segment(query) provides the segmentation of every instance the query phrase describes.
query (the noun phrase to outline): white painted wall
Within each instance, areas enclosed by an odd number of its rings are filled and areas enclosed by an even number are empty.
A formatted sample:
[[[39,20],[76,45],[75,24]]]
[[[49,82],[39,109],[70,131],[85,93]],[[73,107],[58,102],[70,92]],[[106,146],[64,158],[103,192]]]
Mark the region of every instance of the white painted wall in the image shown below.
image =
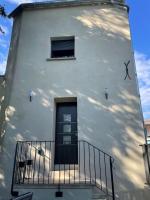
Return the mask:
[[[7,200],[10,192],[10,182],[12,174],[13,157],[16,140],[49,140],[54,138],[54,98],[63,97],[77,97],[78,107],[78,133],[79,139],[84,139],[97,146],[113,156],[116,164],[115,173],[116,191],[121,200],[133,199],[142,200],[145,180],[145,176],[142,155],[142,149],[139,145],[144,143],[142,117],[140,109],[140,101],[137,87],[135,67],[131,43],[130,33],[127,14],[125,10],[108,6],[88,6],[67,8],[27,11],[23,12],[19,42],[15,67],[14,77],[9,107],[7,111],[7,123],[6,134],[2,146],[0,173],[1,186],[0,199]],[[52,61],[46,61],[50,54],[50,37],[65,36],[72,36],[75,35],[75,54],[76,60]],[[130,59],[129,72],[133,80],[124,80],[125,74],[125,67],[124,62],[128,62]],[[34,92],[33,100],[30,104],[28,97],[30,89]],[[108,88],[109,97],[106,101],[104,94],[106,88]],[[37,200],[41,199],[34,190],[35,194]],[[84,194],[81,199],[90,199]],[[76,195],[76,191],[74,191],[72,196]],[[46,194],[45,190],[41,194]],[[49,200],[48,196],[45,200]]]

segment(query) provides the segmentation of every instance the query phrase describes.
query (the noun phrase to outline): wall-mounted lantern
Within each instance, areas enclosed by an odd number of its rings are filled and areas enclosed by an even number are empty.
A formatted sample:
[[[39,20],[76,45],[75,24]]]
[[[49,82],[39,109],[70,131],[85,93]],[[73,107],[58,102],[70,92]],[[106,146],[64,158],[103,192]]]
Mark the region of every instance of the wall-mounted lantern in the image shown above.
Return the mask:
[[[32,102],[33,98],[33,93],[32,89],[29,93],[29,101]]]
[[[108,88],[105,88],[105,93],[104,91],[105,99],[108,100]]]

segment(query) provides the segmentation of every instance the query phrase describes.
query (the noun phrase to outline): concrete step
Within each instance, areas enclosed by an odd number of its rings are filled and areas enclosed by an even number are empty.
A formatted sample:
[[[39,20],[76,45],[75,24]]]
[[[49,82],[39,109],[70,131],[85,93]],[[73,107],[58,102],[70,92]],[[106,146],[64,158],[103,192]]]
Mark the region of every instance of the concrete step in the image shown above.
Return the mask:
[[[110,199],[106,196],[108,195],[95,194],[93,196],[92,194],[92,199],[95,200],[107,200]]]
[[[92,194],[92,199],[95,200],[93,199],[98,200],[109,200],[109,196],[107,195],[102,191],[98,188],[97,187],[93,187]]]

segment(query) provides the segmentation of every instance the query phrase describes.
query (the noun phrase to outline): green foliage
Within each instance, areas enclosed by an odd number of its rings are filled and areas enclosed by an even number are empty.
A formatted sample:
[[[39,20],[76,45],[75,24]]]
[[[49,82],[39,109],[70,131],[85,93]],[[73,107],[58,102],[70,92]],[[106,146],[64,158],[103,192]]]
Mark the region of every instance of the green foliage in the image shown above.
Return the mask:
[[[1,5],[0,6],[0,16],[5,17],[7,17],[6,10],[5,12],[5,7]],[[0,31],[3,35],[5,33],[1,27],[0,25]]]
[[[0,6],[0,15],[3,17],[7,17],[6,10],[5,12],[5,7],[1,5]]]

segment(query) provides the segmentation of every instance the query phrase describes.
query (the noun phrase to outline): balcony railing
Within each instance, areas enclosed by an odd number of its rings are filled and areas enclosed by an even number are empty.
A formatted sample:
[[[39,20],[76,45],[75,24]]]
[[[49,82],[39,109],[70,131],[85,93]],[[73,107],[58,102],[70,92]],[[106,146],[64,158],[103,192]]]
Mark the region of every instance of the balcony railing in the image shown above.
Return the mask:
[[[76,149],[76,154],[77,158],[74,163],[72,158],[71,164],[55,164],[54,158],[55,150],[56,145],[54,141],[19,141],[16,145],[16,150],[15,154],[13,175],[12,184],[12,195],[17,193],[13,190],[17,186],[24,187],[32,185],[39,187],[48,186],[50,189],[57,186],[61,187],[66,186],[73,187],[90,185],[95,186],[99,189],[106,195],[110,198],[114,200],[115,198],[114,190],[113,169],[113,163],[114,161],[112,157],[103,151],[96,147],[85,141],[79,141],[75,143],[76,147],[69,151],[68,151],[66,147],[66,153],[64,149],[64,154],[65,158],[72,156],[74,156],[73,150]]]

